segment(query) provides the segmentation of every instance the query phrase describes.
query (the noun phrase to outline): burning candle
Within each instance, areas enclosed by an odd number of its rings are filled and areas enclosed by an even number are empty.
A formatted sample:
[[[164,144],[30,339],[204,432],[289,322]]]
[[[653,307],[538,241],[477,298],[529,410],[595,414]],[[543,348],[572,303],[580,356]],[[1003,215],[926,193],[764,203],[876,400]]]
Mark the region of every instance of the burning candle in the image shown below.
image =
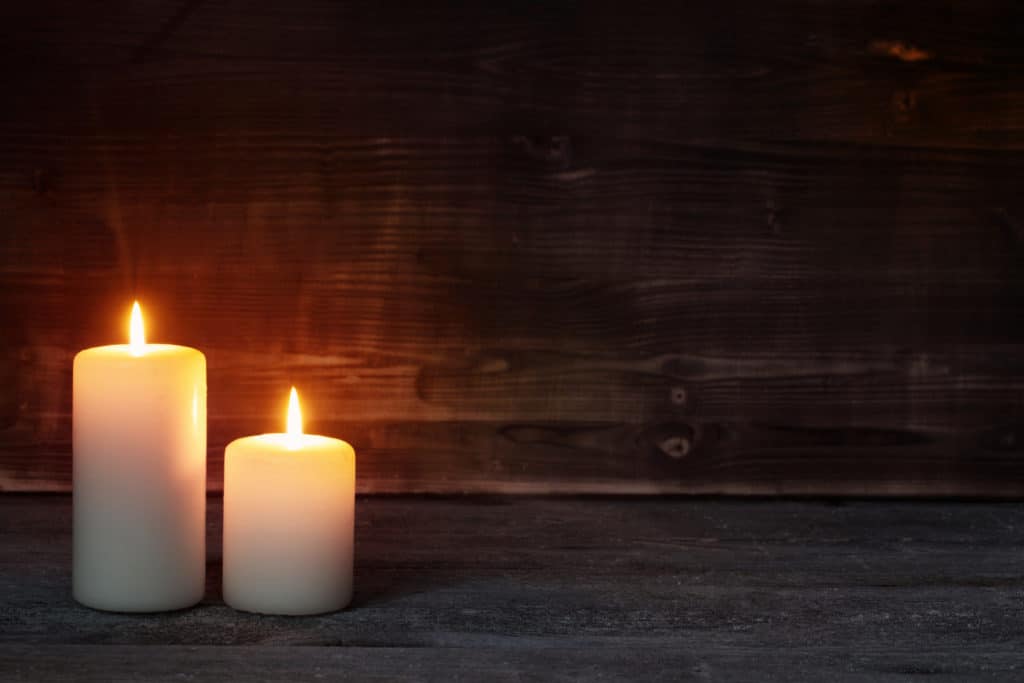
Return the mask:
[[[205,583],[206,415],[206,366],[204,354],[190,347],[145,343],[142,313],[136,301],[131,314],[130,343],[83,349],[73,360],[73,596],[82,604],[102,610],[137,612],[171,610],[190,606],[202,599]]]
[[[225,603],[236,609],[259,613],[296,615],[321,613],[341,609],[349,603],[352,593],[355,468],[355,452],[347,442],[328,437],[304,434],[297,393],[293,386],[290,396],[286,432],[244,437],[231,442],[225,450],[223,550],[223,592]]]

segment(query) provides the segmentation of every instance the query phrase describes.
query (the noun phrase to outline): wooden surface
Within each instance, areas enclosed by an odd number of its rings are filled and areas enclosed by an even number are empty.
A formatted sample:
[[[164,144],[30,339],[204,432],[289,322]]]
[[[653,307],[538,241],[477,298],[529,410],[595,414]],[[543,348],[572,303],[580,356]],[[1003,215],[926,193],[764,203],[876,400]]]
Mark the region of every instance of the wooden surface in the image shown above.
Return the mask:
[[[7,683],[36,680],[309,680],[314,676],[385,680],[737,680],[881,681],[927,675],[937,680],[1020,680],[1024,666],[1024,508],[1017,504],[870,502],[845,503],[603,498],[359,498],[357,505],[355,601],[349,610],[319,617],[266,617],[231,611],[220,599],[220,504],[211,498],[207,598],[195,609],[159,615],[95,613],[70,599],[70,502],[67,496],[0,496],[0,677]]]
[[[0,470],[0,490],[69,490],[71,356],[84,346],[123,341],[131,298],[143,299],[153,340],[196,345],[209,355],[210,486],[220,489],[223,446],[236,436],[280,429],[289,384],[303,391],[312,429],[350,439],[359,453],[359,487],[364,492],[622,492],[1024,495],[1024,194],[1024,7],[1013,2],[722,1],[425,3],[209,0],[87,3],[41,0],[0,6],[5,105],[0,108]]]

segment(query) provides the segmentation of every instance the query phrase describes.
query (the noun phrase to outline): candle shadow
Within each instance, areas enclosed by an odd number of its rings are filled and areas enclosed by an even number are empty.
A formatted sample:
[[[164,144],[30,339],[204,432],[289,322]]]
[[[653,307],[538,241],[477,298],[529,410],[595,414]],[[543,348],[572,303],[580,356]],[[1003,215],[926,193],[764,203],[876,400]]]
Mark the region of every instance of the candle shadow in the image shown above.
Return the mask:
[[[420,602],[426,593],[450,593],[453,599],[471,587],[475,590],[490,583],[506,583],[512,575],[526,575],[544,568],[524,563],[521,554],[492,542],[483,525],[478,534],[472,525],[461,525],[453,534],[446,533],[444,518],[468,515],[480,515],[483,509],[491,515],[502,515],[512,499],[500,496],[476,496],[472,497],[437,498],[403,497],[374,499],[357,498],[355,539],[354,593],[350,608],[381,606],[398,601]],[[432,514],[429,519],[423,515],[428,508]]]
[[[217,553],[216,557],[208,557],[206,567],[206,578],[204,598],[202,602],[206,604],[223,604],[222,585],[222,579],[223,575],[222,564],[220,553]]]
[[[455,583],[451,578],[444,575],[443,569],[439,567],[434,575],[421,571],[407,572],[396,569],[382,570],[379,565],[361,565],[357,563],[354,573],[354,593],[349,609],[384,605],[397,600],[450,587]]]

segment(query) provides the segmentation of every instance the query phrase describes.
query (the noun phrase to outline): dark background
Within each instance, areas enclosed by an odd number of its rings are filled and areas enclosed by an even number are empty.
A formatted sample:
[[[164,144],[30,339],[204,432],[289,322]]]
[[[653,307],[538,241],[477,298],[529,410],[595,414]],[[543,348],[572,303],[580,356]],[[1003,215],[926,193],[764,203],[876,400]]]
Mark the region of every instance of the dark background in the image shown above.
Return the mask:
[[[142,300],[151,340],[189,344],[208,354],[210,488],[220,489],[223,446],[235,436],[282,429],[288,387],[299,386],[310,430],[349,439],[358,451],[361,492],[547,492],[1024,495],[1024,310],[1024,74],[1023,7],[1015,2],[790,2],[502,2],[128,1],[97,3],[46,0],[2,4],[0,27],[0,491],[69,489],[71,359],[81,347],[125,341],[130,300]]]

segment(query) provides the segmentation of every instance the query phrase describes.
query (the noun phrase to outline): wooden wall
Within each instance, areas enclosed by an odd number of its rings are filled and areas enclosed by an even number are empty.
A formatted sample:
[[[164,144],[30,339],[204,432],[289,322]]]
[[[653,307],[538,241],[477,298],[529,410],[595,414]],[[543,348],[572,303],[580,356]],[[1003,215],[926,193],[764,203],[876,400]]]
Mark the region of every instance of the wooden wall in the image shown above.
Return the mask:
[[[546,492],[1023,495],[1024,482],[1024,7],[1015,2],[814,0],[659,2],[433,2],[221,0],[32,0],[0,8],[0,382],[0,490],[68,490],[70,483],[70,368],[78,348],[124,340],[129,301],[142,299],[153,341],[188,343],[208,353],[210,488],[220,488],[222,447],[235,436],[278,429],[289,384],[300,387],[311,429],[349,439],[359,451],[360,490],[368,492]]]

